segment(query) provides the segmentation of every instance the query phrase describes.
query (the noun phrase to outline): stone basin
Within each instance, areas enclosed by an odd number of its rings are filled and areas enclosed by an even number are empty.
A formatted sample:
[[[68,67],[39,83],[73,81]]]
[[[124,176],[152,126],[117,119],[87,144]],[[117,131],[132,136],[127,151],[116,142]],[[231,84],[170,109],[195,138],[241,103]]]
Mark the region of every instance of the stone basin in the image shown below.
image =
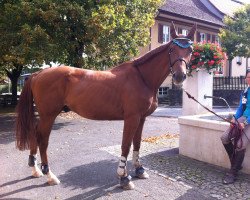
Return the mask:
[[[228,168],[230,167],[230,162],[227,155],[221,142],[220,137],[225,130],[229,127],[229,123],[227,122],[217,120],[219,118],[212,114],[204,114],[200,115],[196,115],[184,116],[178,118],[178,122],[180,127],[179,152],[180,154],[194,159],[212,164],[223,167]],[[250,174],[250,145],[248,145],[245,157],[243,164],[243,172]],[[230,112],[223,112],[217,113],[221,116],[225,117],[229,116]]]

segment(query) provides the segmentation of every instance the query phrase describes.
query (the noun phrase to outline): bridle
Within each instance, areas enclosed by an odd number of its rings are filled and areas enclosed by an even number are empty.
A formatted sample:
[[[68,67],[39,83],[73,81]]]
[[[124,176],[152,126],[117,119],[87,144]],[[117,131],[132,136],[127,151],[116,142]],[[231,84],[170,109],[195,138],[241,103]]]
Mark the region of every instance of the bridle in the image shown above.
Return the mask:
[[[173,45],[177,45],[178,47],[183,48],[185,49],[190,47],[193,43],[194,42],[187,38],[175,38],[177,39],[173,39],[172,42]],[[189,66],[185,59],[182,57],[180,57],[173,62],[171,60],[171,53],[173,52],[173,48],[171,47],[169,51],[170,68],[170,71],[172,75],[174,74],[173,70],[173,66],[174,66],[176,62],[181,61],[179,62],[184,62],[186,66],[186,69],[189,69]],[[181,43],[181,41],[185,41],[186,42],[185,44]]]

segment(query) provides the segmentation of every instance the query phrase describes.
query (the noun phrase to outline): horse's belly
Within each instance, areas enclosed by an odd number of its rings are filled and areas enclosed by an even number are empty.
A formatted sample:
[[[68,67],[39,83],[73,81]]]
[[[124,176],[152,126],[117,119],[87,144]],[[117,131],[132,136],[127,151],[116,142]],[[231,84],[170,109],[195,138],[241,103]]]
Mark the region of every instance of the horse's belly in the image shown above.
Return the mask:
[[[85,96],[85,98],[75,98],[71,103],[70,101],[68,105],[72,111],[76,112],[76,113],[85,118],[96,120],[118,120],[123,119],[123,110],[120,101],[116,100],[117,101],[112,101],[111,99],[101,98],[102,97],[89,98]]]
[[[101,107],[97,106],[91,106],[85,107],[87,106],[82,107],[80,106],[76,108],[78,109],[74,109],[72,110],[81,116],[85,118],[96,120],[122,120],[123,118],[123,113],[121,110],[113,108],[105,109]]]

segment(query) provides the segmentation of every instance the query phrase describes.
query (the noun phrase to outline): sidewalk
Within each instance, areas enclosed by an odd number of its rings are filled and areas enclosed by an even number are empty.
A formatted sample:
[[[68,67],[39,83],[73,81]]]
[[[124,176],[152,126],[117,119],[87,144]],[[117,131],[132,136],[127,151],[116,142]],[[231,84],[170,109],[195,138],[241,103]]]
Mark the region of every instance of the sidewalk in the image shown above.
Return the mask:
[[[182,108],[180,107],[171,107],[164,105],[159,105],[155,112],[151,114],[153,115],[151,116],[164,117],[176,117],[174,118],[181,116],[182,116]],[[238,108],[231,108],[231,111],[229,108],[225,107],[215,107],[211,110],[215,112],[215,113],[220,112],[236,112],[234,111]]]

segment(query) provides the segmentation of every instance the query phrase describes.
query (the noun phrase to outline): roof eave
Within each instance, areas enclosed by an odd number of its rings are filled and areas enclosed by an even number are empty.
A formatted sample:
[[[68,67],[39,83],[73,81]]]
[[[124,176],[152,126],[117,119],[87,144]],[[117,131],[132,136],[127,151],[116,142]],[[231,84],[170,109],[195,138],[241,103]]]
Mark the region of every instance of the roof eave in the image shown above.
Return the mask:
[[[164,14],[170,15],[175,17],[179,17],[181,18],[185,17],[185,19],[191,20],[195,22],[198,22],[210,25],[221,27],[225,26],[223,22],[221,22],[222,24],[215,23],[210,21],[202,20],[204,19],[199,19],[187,16],[186,16],[179,14],[178,14],[164,10],[160,9],[158,9],[159,12],[156,18],[157,20],[157,18],[161,13]]]

